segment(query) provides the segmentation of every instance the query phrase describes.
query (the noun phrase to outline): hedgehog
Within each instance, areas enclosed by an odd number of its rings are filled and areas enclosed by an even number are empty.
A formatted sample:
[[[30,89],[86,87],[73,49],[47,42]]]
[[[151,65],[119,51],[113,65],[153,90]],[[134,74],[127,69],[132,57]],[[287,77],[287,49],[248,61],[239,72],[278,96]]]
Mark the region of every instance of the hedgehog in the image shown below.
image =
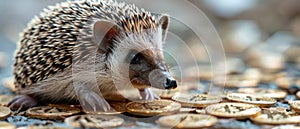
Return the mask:
[[[108,100],[122,98],[116,96],[125,96],[128,89],[133,88],[137,90],[140,97],[145,100],[159,99],[159,97],[151,91],[150,87],[165,89],[177,88],[177,82],[172,76],[164,59],[163,52],[163,43],[165,42],[169,24],[169,16],[165,14],[153,14],[132,4],[123,3],[112,0],[74,0],[59,3],[54,6],[50,6],[42,11],[39,16],[35,16],[23,33],[21,34],[17,50],[15,55],[14,70],[15,85],[17,89],[17,95],[8,105],[14,109],[25,109],[36,106],[40,104],[55,103],[77,103],[81,105],[84,110],[89,112],[108,111],[112,110],[109,104]]]

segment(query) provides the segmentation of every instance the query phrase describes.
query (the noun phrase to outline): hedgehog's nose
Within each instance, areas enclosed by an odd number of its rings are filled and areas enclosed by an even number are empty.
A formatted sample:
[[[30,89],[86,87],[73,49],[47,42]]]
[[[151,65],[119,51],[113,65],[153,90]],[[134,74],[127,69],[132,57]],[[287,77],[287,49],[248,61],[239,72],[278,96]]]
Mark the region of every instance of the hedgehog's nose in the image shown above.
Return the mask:
[[[177,83],[175,79],[171,77],[170,78],[166,78],[165,84],[164,85],[165,89],[173,89],[177,87]]]

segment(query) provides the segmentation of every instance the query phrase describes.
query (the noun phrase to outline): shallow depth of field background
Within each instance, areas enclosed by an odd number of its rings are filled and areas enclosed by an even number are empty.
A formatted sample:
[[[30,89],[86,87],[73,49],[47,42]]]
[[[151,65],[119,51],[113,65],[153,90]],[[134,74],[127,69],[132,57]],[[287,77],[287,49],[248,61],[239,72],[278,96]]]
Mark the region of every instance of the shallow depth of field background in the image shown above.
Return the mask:
[[[300,35],[300,0],[263,0],[249,0],[245,1],[239,0],[189,0],[195,5],[199,7],[208,17],[216,28],[221,38],[226,52],[226,57],[233,57],[244,62],[249,54],[251,55],[251,50],[256,49],[259,51],[267,52],[271,57],[270,61],[275,58],[279,57],[282,59],[297,63],[300,50],[300,43],[299,39]],[[34,15],[38,15],[41,10],[48,5],[53,5],[61,0],[19,0],[9,1],[1,0],[0,5],[0,79],[12,76],[12,69],[13,53],[16,48],[16,44],[19,38],[19,34]],[[174,23],[170,29],[174,30],[185,42],[191,46],[200,42],[189,29]],[[199,62],[208,62],[209,60],[204,48],[192,49]],[[154,5],[159,6],[159,4]]]

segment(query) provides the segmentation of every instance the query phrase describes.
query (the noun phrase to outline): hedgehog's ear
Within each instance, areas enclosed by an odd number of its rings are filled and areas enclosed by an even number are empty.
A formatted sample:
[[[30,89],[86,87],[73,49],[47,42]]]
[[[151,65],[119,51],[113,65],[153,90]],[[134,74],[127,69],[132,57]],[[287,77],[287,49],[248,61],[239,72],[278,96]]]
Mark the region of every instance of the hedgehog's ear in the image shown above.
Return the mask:
[[[168,30],[169,23],[170,19],[169,21],[169,16],[167,15],[162,15],[159,20],[159,23],[161,27],[162,31],[162,41],[165,41],[166,39],[167,32]]]
[[[110,51],[113,46],[113,39],[117,36],[118,36],[121,30],[119,26],[117,24],[107,21],[96,21],[94,25],[93,31],[94,41],[95,39],[96,43],[100,43],[99,45],[99,49],[106,53]]]

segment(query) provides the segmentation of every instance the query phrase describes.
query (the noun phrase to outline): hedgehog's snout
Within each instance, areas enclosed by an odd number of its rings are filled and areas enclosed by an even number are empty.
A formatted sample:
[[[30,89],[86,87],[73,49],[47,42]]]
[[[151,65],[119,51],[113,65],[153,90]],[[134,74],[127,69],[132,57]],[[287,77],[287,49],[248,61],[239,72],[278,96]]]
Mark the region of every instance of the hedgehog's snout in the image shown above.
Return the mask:
[[[173,89],[177,87],[177,83],[175,79],[173,77],[169,77],[167,78],[166,79],[164,85],[165,89]]]
[[[173,89],[177,87],[177,83],[175,79],[173,78],[169,72],[160,70],[161,69],[158,69],[151,71],[149,75],[149,80],[151,84],[151,86],[156,88],[163,89]]]

